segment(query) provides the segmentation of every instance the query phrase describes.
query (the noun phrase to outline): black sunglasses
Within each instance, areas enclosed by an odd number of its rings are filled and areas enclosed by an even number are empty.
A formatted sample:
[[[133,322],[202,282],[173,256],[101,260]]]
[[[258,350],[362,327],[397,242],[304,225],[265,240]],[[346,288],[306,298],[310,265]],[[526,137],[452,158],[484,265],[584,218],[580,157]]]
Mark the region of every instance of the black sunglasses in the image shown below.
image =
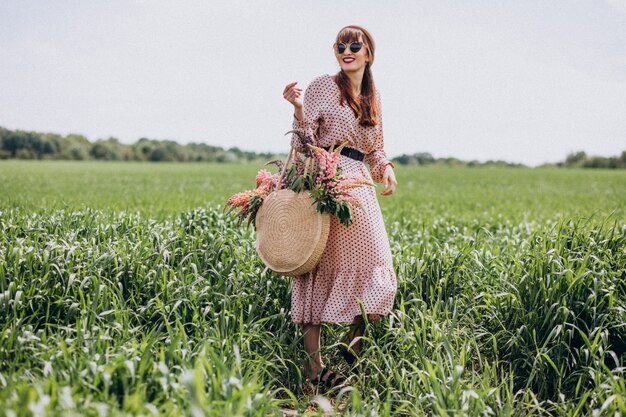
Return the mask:
[[[352,42],[350,45],[350,51],[354,53],[356,53],[362,48],[363,44],[363,42]],[[346,50],[346,46],[344,43],[341,43],[337,44],[337,50],[339,54],[341,54]]]

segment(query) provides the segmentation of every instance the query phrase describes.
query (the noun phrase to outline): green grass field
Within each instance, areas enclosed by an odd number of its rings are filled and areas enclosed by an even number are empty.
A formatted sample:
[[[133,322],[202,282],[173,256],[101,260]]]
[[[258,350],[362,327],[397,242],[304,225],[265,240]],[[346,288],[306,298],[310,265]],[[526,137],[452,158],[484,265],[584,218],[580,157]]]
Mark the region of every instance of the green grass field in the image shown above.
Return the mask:
[[[283,415],[285,410],[359,416],[417,415],[466,416],[585,415],[609,416],[626,414],[626,380],[623,373],[626,350],[626,172],[601,170],[397,167],[399,187],[393,197],[379,197],[391,243],[399,289],[392,315],[368,328],[360,374],[351,378],[353,388],[316,397],[301,389],[301,368],[304,356],[299,329],[289,321],[290,279],[268,272],[255,254],[253,230],[238,226],[220,210],[231,193],[252,188],[258,165],[1,161],[0,166],[0,400],[0,416],[79,415],[97,416],[164,415],[220,416],[241,415]],[[330,324],[323,329],[323,354],[328,362],[348,374],[335,345],[347,328]]]

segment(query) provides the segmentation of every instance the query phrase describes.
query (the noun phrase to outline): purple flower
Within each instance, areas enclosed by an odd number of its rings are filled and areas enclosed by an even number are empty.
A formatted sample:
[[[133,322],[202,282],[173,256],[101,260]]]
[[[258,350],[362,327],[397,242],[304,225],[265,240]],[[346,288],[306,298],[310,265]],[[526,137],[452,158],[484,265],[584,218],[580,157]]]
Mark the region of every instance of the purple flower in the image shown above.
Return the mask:
[[[307,157],[311,157],[312,155],[311,151],[307,145],[312,145],[314,142],[312,137],[311,137],[301,129],[297,129],[286,132],[286,134],[293,133],[297,135],[299,139],[300,144],[302,148],[302,153]]]
[[[275,164],[278,168],[278,174],[280,175],[284,167],[284,164],[282,160],[278,159],[277,160],[273,160],[266,163],[265,165]]]

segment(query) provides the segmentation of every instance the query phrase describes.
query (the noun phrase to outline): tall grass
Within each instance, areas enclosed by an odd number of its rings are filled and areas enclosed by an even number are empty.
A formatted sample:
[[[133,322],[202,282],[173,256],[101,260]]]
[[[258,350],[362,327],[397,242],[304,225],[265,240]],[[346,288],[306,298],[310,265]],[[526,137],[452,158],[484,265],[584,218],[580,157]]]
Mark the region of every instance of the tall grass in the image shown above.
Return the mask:
[[[159,223],[135,214],[108,215],[95,210],[53,212],[46,216],[22,216],[14,211],[1,213],[0,301],[2,349],[0,353],[0,400],[17,415],[31,415],[38,407],[63,414],[67,408],[86,414],[114,410],[124,413],[193,413],[195,409],[214,415],[265,415],[279,412],[279,408],[306,408],[308,401],[300,389],[301,342],[297,328],[289,320],[289,280],[267,271],[255,256],[251,229],[239,229],[217,209],[184,212],[172,222]],[[453,234],[420,246],[420,256],[395,256],[400,288],[393,313],[366,334],[365,372],[353,380],[355,390],[347,394],[347,413],[364,414],[511,415],[600,409],[606,400],[608,409],[625,411],[615,395],[623,395],[624,315],[626,299],[622,275],[626,269],[626,229],[607,220],[597,228],[561,219],[550,227],[507,238],[478,230],[475,239]],[[326,326],[325,343],[332,346],[340,338],[339,326]],[[333,363],[339,363],[335,349],[324,351]]]

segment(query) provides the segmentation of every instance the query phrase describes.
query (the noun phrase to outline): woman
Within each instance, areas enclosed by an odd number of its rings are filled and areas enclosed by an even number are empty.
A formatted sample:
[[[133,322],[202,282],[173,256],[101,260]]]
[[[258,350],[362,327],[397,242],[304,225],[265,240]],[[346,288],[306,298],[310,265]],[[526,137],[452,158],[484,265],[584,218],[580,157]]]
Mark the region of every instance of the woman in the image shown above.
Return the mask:
[[[353,210],[354,222],[350,227],[343,226],[332,215],[328,242],[320,262],[312,272],[294,278],[292,289],[292,321],[301,325],[308,359],[304,369],[307,379],[330,388],[345,385],[345,378],[325,367],[320,354],[320,332],[322,323],[352,323],[341,353],[350,365],[362,348],[360,338],[366,325],[358,301],[362,302],[369,321],[375,321],[389,312],[392,307],[397,286],[388,239],[374,187],[354,188],[354,194],[362,200],[365,210]],[[315,78],[306,89],[303,103],[300,97],[302,90],[296,87],[297,82],[290,83],[285,88],[282,96],[294,106],[293,129],[312,137],[316,146],[327,147],[347,142],[337,164],[347,176],[362,176],[384,184],[383,196],[392,195],[397,184],[392,163],[387,159],[383,142],[380,95],[376,89],[371,70],[374,59],[375,44],[369,32],[360,26],[350,25],[341,29],[332,48],[341,70],[333,76],[326,74]],[[292,146],[301,151],[300,135],[294,134],[291,140]],[[367,171],[364,162],[369,166],[372,175]]]

